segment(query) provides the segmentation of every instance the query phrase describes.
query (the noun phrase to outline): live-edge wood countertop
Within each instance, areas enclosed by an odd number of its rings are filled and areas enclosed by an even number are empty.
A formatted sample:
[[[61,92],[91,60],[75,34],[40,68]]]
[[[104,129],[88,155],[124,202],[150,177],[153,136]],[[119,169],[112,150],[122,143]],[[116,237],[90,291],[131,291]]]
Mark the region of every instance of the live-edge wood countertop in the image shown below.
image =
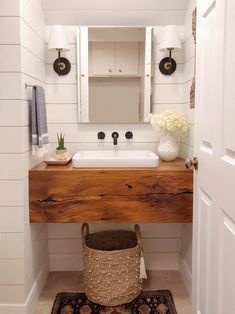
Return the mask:
[[[95,223],[133,223],[140,222],[144,223],[171,222],[192,222],[193,192],[193,172],[186,169],[182,159],[178,159],[172,162],[161,162],[159,168],[73,168],[72,163],[64,166],[54,165],[48,166],[43,162],[32,168],[29,172],[29,184],[30,222],[75,222],[80,223],[84,222]]]

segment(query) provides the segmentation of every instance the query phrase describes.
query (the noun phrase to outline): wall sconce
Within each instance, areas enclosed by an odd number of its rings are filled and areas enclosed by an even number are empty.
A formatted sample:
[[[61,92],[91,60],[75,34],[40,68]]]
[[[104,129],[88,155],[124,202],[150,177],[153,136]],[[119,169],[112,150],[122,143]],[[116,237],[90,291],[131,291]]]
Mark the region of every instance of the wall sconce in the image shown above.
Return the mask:
[[[53,66],[54,70],[59,76],[68,74],[70,72],[71,68],[71,64],[68,59],[65,58],[60,56],[62,50],[66,51],[70,50],[65,26],[61,25],[52,25],[50,29],[50,33],[48,45],[48,49],[51,50],[56,50],[58,53],[58,57],[54,62]]]
[[[164,30],[162,35],[162,39],[160,45],[160,51],[165,51],[169,52],[169,57],[166,57],[162,59],[159,65],[159,69],[162,74],[166,75],[170,75],[175,72],[176,68],[176,64],[175,60],[171,57],[173,49],[181,49],[181,42],[180,37],[179,30],[178,26],[174,25],[167,25]]]

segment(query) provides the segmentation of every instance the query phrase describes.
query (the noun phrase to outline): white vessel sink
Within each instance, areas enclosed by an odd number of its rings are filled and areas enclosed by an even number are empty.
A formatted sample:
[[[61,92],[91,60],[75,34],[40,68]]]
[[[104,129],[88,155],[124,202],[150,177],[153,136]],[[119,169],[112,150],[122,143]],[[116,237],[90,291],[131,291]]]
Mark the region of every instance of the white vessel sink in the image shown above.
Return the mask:
[[[72,161],[73,167],[77,168],[84,167],[127,167],[159,167],[159,158],[156,154],[151,151],[140,151],[135,150],[131,151],[117,150],[94,150],[92,151],[79,151],[73,156]]]

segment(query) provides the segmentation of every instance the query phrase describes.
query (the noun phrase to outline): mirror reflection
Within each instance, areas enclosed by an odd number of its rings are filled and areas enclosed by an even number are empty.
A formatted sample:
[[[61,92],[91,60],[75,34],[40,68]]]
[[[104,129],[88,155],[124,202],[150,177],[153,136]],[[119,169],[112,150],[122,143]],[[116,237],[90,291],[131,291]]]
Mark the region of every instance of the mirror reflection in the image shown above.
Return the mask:
[[[77,49],[78,57],[78,102],[79,122],[88,123],[145,123],[150,112],[151,96],[151,68],[152,46],[152,27],[80,27],[78,30],[78,45]]]

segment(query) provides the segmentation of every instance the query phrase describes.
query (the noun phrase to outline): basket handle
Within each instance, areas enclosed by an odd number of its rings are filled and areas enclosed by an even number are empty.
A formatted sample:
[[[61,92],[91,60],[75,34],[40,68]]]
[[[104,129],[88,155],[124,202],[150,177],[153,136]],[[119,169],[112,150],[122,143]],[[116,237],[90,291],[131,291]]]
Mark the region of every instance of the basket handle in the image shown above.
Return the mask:
[[[85,239],[86,235],[90,234],[89,233],[89,225],[87,223],[83,223],[81,229],[81,233],[83,245],[85,243]]]
[[[135,231],[138,243],[140,247],[141,252],[143,252],[143,245],[142,241],[140,228],[138,224],[135,224]]]

